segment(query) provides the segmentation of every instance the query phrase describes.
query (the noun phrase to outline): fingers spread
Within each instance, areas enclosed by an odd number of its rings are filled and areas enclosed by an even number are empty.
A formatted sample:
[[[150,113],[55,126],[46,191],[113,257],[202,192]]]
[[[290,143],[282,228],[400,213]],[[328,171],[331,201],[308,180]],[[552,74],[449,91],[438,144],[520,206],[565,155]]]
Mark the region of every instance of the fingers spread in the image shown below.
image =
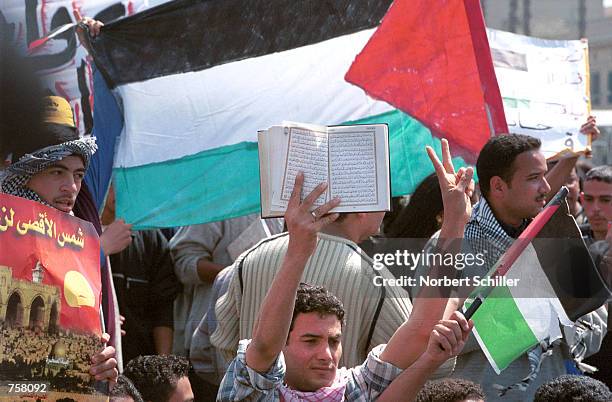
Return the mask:
[[[338,206],[341,202],[340,198],[337,197],[319,207],[314,211],[317,217],[320,217],[325,215],[334,208]]]
[[[298,172],[296,176],[295,175],[294,185],[288,204],[288,210],[290,206],[291,207],[296,207],[300,203],[304,178],[303,172]]]
[[[451,156],[448,142],[446,139],[442,139],[441,143],[442,147],[443,165],[447,173],[455,174],[454,166],[453,165]]]
[[[438,157],[432,147],[427,146],[426,149],[428,155],[433,165],[436,172],[436,174],[439,180],[443,180],[446,173],[444,167],[440,161]]]
[[[311,209],[310,208],[316,201],[325,191],[327,188],[327,183],[320,183],[304,200],[303,204],[302,205],[306,207],[309,211]]]

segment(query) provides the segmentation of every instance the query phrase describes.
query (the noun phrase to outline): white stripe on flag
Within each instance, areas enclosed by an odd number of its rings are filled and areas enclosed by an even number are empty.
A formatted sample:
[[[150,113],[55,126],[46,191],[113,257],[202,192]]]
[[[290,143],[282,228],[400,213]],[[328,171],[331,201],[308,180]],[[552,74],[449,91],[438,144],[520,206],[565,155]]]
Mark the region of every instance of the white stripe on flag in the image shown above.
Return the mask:
[[[202,71],[173,75],[121,86],[115,90],[124,108],[125,125],[115,160],[115,167],[130,167],[176,159],[203,151],[246,141],[256,141],[257,131],[286,120],[330,125],[355,120],[393,110],[387,103],[373,100],[363,90],[344,81],[344,74],[375,30],[372,29],[291,50],[218,66]]]
[[[522,312],[533,318],[535,327],[543,329],[540,325],[536,325],[539,316],[543,323],[545,315],[540,315],[537,313],[531,313],[540,309],[540,305],[546,303],[551,307],[541,310],[542,314],[546,311],[554,312],[560,322],[565,325],[574,325],[568,317],[559,300],[541,265],[535,249],[531,242],[524,250],[507,273],[507,278],[515,278],[519,279],[518,286],[508,288]],[[557,332],[547,324],[548,327],[556,334]]]
[[[498,374],[518,358],[541,341],[546,340],[550,343],[562,336],[559,321],[571,324],[541,266],[536,252],[532,244],[529,244],[517,259],[506,274],[506,278],[518,280],[515,286],[500,286],[493,291],[474,316],[475,328],[474,334],[480,346],[493,368]]]

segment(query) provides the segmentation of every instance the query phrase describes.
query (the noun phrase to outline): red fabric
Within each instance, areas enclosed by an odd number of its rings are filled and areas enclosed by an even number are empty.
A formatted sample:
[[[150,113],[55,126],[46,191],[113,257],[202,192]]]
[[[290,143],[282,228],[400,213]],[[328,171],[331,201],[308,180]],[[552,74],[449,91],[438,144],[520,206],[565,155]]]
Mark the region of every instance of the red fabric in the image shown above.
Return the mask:
[[[24,314],[22,324],[27,327],[29,318],[26,313],[30,306],[26,304],[15,281],[32,281],[32,270],[39,261],[44,268],[44,276],[41,284],[58,287],[60,299],[59,314],[59,325],[63,328],[101,335],[101,326],[99,313],[101,286],[99,266],[100,249],[98,236],[94,227],[90,223],[36,202],[0,193],[0,266],[9,268],[11,272],[10,294],[19,294],[23,303],[22,307]],[[78,305],[70,305],[65,295],[66,285],[81,295],[85,295],[85,299],[79,299]],[[75,245],[65,238],[73,236],[83,240],[83,247]],[[93,306],[81,305],[82,300],[89,301],[89,290],[93,296]],[[34,224],[45,227],[44,235],[30,226]],[[50,300],[44,298],[44,308],[51,309]],[[72,286],[65,284],[65,277],[70,279]]]
[[[540,231],[544,227],[559,208],[559,203],[549,205],[538,214],[528,226],[500,259],[499,264],[495,273],[494,276],[504,276],[529,244],[535,239]]]
[[[481,10],[477,0],[396,0],[388,11],[379,27],[347,72],[345,79],[362,88],[372,97],[385,101],[420,121],[431,130],[434,135],[445,138],[469,152],[477,154],[491,136],[507,131],[501,98],[495,77]],[[490,127],[485,106],[486,102],[491,113],[493,130]]]

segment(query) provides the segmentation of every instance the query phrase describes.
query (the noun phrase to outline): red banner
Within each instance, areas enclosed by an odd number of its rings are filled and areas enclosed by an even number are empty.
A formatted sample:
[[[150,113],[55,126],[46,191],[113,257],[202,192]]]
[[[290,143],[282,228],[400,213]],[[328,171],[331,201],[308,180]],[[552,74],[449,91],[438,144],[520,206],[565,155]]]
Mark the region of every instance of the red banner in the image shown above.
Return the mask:
[[[0,400],[13,397],[23,399],[25,393],[15,394],[16,390],[30,390],[12,382],[25,380],[35,393],[34,397],[70,397],[76,400],[96,400],[103,396],[94,389],[94,382],[88,372],[91,364],[91,357],[101,349],[101,321],[100,308],[101,300],[100,253],[99,238],[92,224],[36,202],[0,193],[0,338]]]

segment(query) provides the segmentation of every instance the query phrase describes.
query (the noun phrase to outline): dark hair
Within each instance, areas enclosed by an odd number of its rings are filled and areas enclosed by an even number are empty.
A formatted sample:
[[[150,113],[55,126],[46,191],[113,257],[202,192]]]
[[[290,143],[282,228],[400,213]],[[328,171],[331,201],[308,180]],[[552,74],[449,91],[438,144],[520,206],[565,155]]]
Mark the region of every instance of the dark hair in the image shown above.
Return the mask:
[[[468,380],[457,378],[447,378],[440,380],[430,381],[426,383],[416,396],[415,402],[461,402],[467,399],[485,399],[484,392],[480,386]]]
[[[43,92],[33,66],[30,61],[19,56],[17,51],[7,39],[10,35],[2,31],[3,19],[0,14],[0,94],[2,94],[0,101],[0,162],[9,154],[14,153],[17,147],[23,147],[30,148],[36,145],[36,137],[42,120],[43,106]]]
[[[587,376],[569,375],[561,375],[540,386],[535,393],[534,402],[608,402],[612,400],[612,393],[608,387],[600,381]]]
[[[290,332],[293,328],[295,320],[298,314],[316,312],[321,316],[330,315],[335,315],[341,323],[342,327],[344,324],[344,319],[345,311],[342,302],[334,295],[328,292],[325,288],[318,286],[312,286],[301,282],[298,288],[290,328]]]
[[[144,400],[152,402],[166,402],[176,387],[178,380],[184,377],[188,377],[189,368],[189,364],[188,360],[182,357],[173,355],[148,355],[146,356],[139,356],[129,361],[126,366],[123,374],[132,381],[141,394]]]
[[[16,162],[19,158],[27,153],[31,153],[48,146],[61,144],[62,143],[78,139],[79,137],[77,129],[75,128],[53,123],[43,123],[40,127],[40,131],[33,136],[35,138],[27,142],[22,142],[16,145],[13,154],[12,161]]]
[[[525,152],[539,149],[542,142],[538,139],[530,136],[517,134],[508,134],[494,137],[487,142],[479,154],[476,167],[481,193],[485,196],[489,195],[490,187],[490,179],[495,176],[498,176],[507,183],[511,181],[516,168],[514,162],[517,156]]]
[[[144,402],[143,398],[132,382],[123,374],[118,377],[117,382],[112,389],[109,394],[110,398],[110,402],[113,402],[113,398],[132,398],[136,402]]]
[[[389,228],[385,228],[385,237],[394,238],[428,239],[440,228],[436,218],[443,210],[442,196],[436,174],[432,173],[421,182],[411,196],[408,204],[397,217]]]
[[[601,181],[612,185],[612,166],[607,165],[603,165],[593,168],[587,172],[585,178],[585,182],[592,181]]]

